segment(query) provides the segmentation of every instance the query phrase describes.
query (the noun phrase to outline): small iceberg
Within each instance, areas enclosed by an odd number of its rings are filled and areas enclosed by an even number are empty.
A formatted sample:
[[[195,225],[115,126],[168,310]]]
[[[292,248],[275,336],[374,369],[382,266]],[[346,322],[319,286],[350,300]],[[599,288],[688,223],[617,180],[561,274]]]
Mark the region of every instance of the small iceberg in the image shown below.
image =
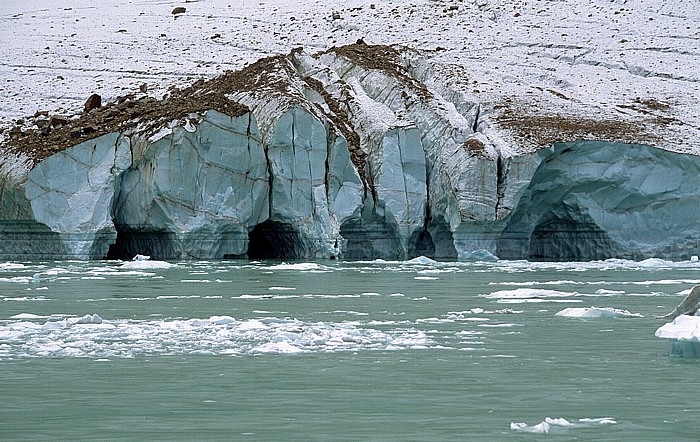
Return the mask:
[[[669,339],[669,355],[674,356],[696,358],[700,357],[700,316],[680,315],[674,319],[671,323],[667,323],[656,330],[655,336],[660,338]]]
[[[669,355],[674,356],[697,358],[700,356],[700,285],[695,285],[681,303],[671,312],[658,318],[665,319],[672,319],[672,322],[665,324],[656,330],[655,336],[661,338],[669,339]]]
[[[644,317],[640,314],[636,313],[632,313],[626,310],[617,309],[608,307],[603,308],[593,307],[587,308],[566,308],[556,313],[556,316],[579,318],[610,318],[633,317]]]
[[[271,270],[297,270],[302,271],[317,270],[321,270],[324,268],[318,264],[314,263],[305,262],[301,263],[294,263],[290,264],[283,262],[283,263],[267,267]]]
[[[405,261],[405,264],[416,265],[434,265],[438,264],[438,262],[434,260],[424,256],[421,256]]]
[[[551,418],[547,417],[544,421],[538,424],[530,426],[525,423],[515,422],[511,422],[510,426],[511,430],[519,431],[538,434],[548,434],[552,430],[556,428],[560,428],[564,429],[569,428],[582,428],[616,424],[618,423],[612,418],[608,417],[600,418],[587,418],[579,419],[576,421],[570,421],[564,418]]]
[[[86,314],[75,321],[74,324],[100,324],[104,321],[103,320],[100,316],[96,314],[90,315],[91,314]]]
[[[137,269],[141,270],[146,269],[166,269],[176,267],[178,267],[174,264],[163,261],[154,260],[150,260],[150,256],[137,254],[131,261],[125,262],[122,264],[120,268],[125,269],[131,269],[129,270]]]

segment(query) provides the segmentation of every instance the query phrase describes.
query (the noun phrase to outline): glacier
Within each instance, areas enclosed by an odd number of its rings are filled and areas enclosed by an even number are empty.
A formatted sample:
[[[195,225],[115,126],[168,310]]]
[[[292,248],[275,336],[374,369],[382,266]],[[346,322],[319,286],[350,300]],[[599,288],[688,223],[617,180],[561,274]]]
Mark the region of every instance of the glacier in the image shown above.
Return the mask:
[[[429,62],[413,49],[369,44],[361,42],[312,54],[299,47],[286,55],[271,57],[208,81],[201,80],[182,90],[174,88],[164,100],[130,98],[93,110],[46,135],[33,128],[6,139],[0,147],[0,259],[130,259],[139,253],[158,259],[407,259],[422,256],[432,259],[469,260],[481,257],[538,260],[647,259],[683,259],[700,254],[700,230],[694,222],[700,215],[697,191],[700,157],[635,143],[638,133],[606,132],[594,125],[574,123],[561,117],[566,126],[551,143],[533,147],[515,136],[523,130],[538,130],[542,121],[510,121],[489,113],[478,100],[454,87],[439,65]]]

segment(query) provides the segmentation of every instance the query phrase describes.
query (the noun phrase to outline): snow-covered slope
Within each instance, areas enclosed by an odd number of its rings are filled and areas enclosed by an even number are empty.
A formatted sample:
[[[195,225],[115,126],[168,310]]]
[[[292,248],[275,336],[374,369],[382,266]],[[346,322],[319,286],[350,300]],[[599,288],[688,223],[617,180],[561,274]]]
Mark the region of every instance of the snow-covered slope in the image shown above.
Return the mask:
[[[238,69],[264,56],[287,53],[300,45],[310,52],[355,42],[359,37],[372,44],[402,44],[419,49],[451,77],[455,86],[481,104],[484,113],[499,116],[523,145],[546,144],[555,136],[552,130],[584,131],[617,137],[634,132],[639,142],[682,152],[699,151],[700,119],[697,103],[700,92],[700,11],[694,1],[620,0],[399,0],[281,1],[186,0],[180,1],[124,0],[87,1],[3,0],[0,16],[0,127],[38,111],[64,109],[67,114],[79,112],[86,98],[95,91],[108,100],[136,91],[145,82],[151,95],[163,94],[169,85],[189,83],[201,77],[212,77],[228,69]],[[186,7],[186,13],[172,14],[175,7]]]

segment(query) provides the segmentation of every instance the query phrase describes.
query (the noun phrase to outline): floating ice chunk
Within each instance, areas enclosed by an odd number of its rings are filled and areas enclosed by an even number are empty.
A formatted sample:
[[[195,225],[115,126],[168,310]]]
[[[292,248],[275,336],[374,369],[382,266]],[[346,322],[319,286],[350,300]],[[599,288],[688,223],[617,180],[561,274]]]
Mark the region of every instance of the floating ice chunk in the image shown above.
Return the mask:
[[[31,278],[24,276],[19,276],[15,277],[5,278],[0,278],[0,282],[5,282],[18,283],[27,284],[31,282],[32,282],[32,278]]]
[[[251,355],[263,353],[291,354],[305,352],[354,351],[366,349],[395,350],[413,348],[439,348],[428,337],[425,332],[399,326],[379,329],[367,328],[369,324],[360,322],[327,323],[321,322],[307,323],[298,320],[272,317],[240,321],[228,316],[213,316],[206,319],[140,320],[113,319],[107,323],[96,315],[88,315],[81,317],[57,315],[63,319],[56,321],[48,321],[42,325],[24,320],[0,325],[0,342],[6,343],[0,357],[50,356],[55,357],[131,357],[141,354],[228,354]]]
[[[208,319],[214,324],[219,325],[223,325],[235,323],[236,321],[235,319],[229,316],[213,316]]]
[[[673,262],[657,258],[651,258],[640,261],[639,264],[640,265],[644,267],[668,267],[669,265],[673,265]]]
[[[95,314],[91,315],[90,314],[86,314],[74,322],[76,324],[101,324],[103,320],[102,319],[99,315]]]
[[[18,263],[8,262],[4,262],[6,263],[0,263],[0,270],[11,270],[22,269],[26,268],[26,265]]]
[[[58,330],[66,328],[68,325],[67,321],[64,319],[65,320],[57,321],[47,321],[41,328],[45,330]]]
[[[431,259],[424,256],[421,256],[414,258],[404,262],[407,264],[418,265],[436,265],[439,263],[436,261]]]
[[[8,297],[0,298],[4,301],[48,301],[48,299],[42,296],[38,296],[36,297]]]
[[[583,418],[578,420],[579,424],[584,424],[584,427],[586,424],[599,425],[606,425],[617,424],[617,423],[614,418],[606,417],[602,418]]]
[[[122,269],[166,269],[170,268],[177,267],[176,264],[170,263],[164,261],[148,260],[136,260],[123,263],[120,267]]]
[[[599,289],[597,290],[596,290],[595,294],[602,295],[610,295],[625,294],[625,290],[615,290],[603,289]]]
[[[699,261],[699,257],[697,255],[693,255],[692,257],[691,255],[690,261],[693,262],[697,262]]]
[[[137,254],[131,259],[134,261],[139,261],[150,260],[150,256],[146,255]]]
[[[239,327],[239,330],[243,331],[252,330],[261,330],[267,328],[265,324],[258,320],[249,320],[242,322]]]
[[[679,315],[671,323],[667,323],[656,330],[655,336],[661,338],[670,339],[669,348],[670,355],[674,356],[693,357],[695,358],[700,357],[700,316]]]
[[[554,315],[558,316],[580,318],[608,318],[631,317],[644,317],[640,314],[636,313],[632,313],[626,310],[617,309],[608,307],[602,308],[592,307],[588,308],[567,308],[560,311]]]
[[[295,354],[305,351],[293,345],[286,341],[280,341],[278,342],[272,342],[265,344],[259,346],[253,349],[254,353],[270,353],[291,354]]]
[[[578,293],[574,292],[564,292],[552,290],[537,289],[521,288],[513,290],[502,290],[486,294],[480,295],[481,297],[493,299],[529,299],[558,298],[574,296],[578,296]]]
[[[511,422],[510,426],[511,430],[521,431],[526,432],[532,433],[545,434],[549,433],[550,429],[550,425],[546,422],[542,422],[538,424],[533,426],[529,426],[525,423]]]
[[[293,263],[295,264],[281,263],[283,264],[274,265],[267,268],[274,270],[298,270],[302,271],[315,270],[320,270],[324,268],[318,264],[314,263]]]
[[[617,423],[614,418],[607,417],[601,418],[584,418],[574,422],[568,420],[563,418],[551,418],[547,417],[543,422],[529,427],[526,423],[515,422],[511,422],[510,426],[511,430],[520,431],[531,433],[543,434],[547,434],[555,428],[580,428],[607,425],[612,425]]]
[[[37,319],[48,318],[45,316],[41,316],[33,314],[27,313],[19,313],[21,314],[14,315],[9,318],[12,319]]]

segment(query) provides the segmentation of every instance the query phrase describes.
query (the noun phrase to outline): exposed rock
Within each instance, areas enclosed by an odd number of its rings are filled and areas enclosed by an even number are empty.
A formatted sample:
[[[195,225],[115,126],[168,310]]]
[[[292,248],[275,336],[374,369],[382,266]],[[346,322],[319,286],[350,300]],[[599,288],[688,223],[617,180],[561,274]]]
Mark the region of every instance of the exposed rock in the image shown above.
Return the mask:
[[[71,121],[67,118],[61,116],[55,115],[54,115],[49,118],[49,122],[50,126],[55,128],[61,126],[65,125]]]
[[[84,107],[84,112],[90,112],[91,110],[99,108],[102,105],[101,96],[97,94],[92,94],[86,101]]]

